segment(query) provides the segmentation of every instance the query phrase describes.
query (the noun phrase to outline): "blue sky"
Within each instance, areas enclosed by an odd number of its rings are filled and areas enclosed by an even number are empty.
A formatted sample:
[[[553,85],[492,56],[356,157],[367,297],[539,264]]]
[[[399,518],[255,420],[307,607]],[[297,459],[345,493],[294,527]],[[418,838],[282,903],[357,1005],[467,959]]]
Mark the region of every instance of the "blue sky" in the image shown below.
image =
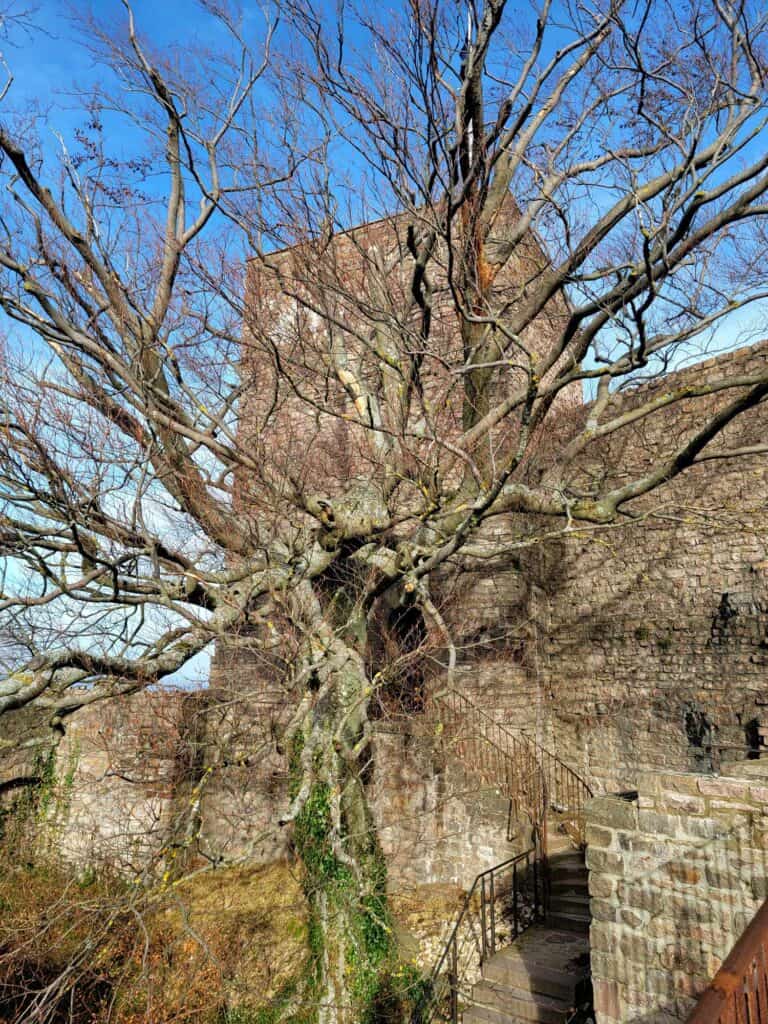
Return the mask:
[[[10,18],[8,38],[0,44],[4,58],[15,77],[5,108],[23,111],[27,108],[40,107],[43,112],[42,142],[49,155],[51,168],[55,167],[54,151],[59,145],[55,132],[71,139],[73,130],[83,124],[84,116],[78,98],[71,93],[107,82],[108,72],[84,50],[82,20],[90,14],[105,26],[114,25],[116,31],[125,32],[128,22],[126,9],[120,0],[96,0],[92,2],[66,2],[62,0],[11,0],[10,5],[0,5]],[[224,29],[194,0],[131,0],[138,34],[148,39],[152,47],[178,46],[183,47],[212,46],[228,41]],[[208,676],[210,656],[209,650],[194,658],[167,681],[187,686],[204,683]],[[246,0],[242,28],[257,53],[264,34],[264,17],[259,4]],[[108,141],[119,149],[131,145],[131,129],[123,120],[115,119],[104,122],[113,133]],[[35,339],[24,337],[21,344],[35,346]],[[14,16],[22,18],[30,27],[13,23]],[[18,325],[11,325],[11,332],[19,333]],[[11,579],[16,574],[11,566]]]
[[[101,24],[125,30],[128,22],[126,9],[120,0],[74,0],[10,0],[9,6],[0,3],[0,10],[7,10],[11,16],[28,12],[27,20],[35,27],[28,32],[12,27],[9,41],[2,45],[3,54],[14,74],[13,89],[8,101],[15,108],[35,101],[56,111],[56,125],[63,130],[82,121],[82,114],[76,112],[77,100],[66,94],[79,87],[87,88],[105,79],[105,69],[97,65],[82,46],[84,35],[78,23],[90,14]],[[225,39],[224,29],[194,0],[131,0],[138,33],[156,47],[208,45],[214,47]],[[246,2],[243,23],[245,33],[252,32],[255,50],[263,35],[264,19],[257,3]]]
[[[77,14],[92,12],[99,20],[127,22],[125,8],[118,0],[97,0],[93,3],[66,3],[61,0],[37,0],[32,4],[16,1],[10,8],[11,13],[30,10],[30,20],[42,29],[31,38],[18,37],[19,48],[7,50],[19,74],[18,89],[33,95],[45,95],[46,91],[79,79],[84,82],[92,79],[95,70],[84,59],[81,49],[71,44],[79,37],[74,23]],[[161,44],[202,41],[210,30],[211,20],[194,0],[134,0],[133,5],[138,30]]]

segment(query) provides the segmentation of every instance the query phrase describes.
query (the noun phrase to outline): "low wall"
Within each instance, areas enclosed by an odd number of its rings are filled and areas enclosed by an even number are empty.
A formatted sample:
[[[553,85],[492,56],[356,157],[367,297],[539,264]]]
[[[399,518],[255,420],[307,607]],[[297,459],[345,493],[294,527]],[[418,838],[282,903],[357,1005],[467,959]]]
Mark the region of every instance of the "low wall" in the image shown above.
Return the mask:
[[[592,911],[591,952],[597,1024],[667,1024],[683,1021],[768,894],[768,761],[755,760],[726,767],[721,775],[645,772],[638,774],[638,799],[628,801],[616,796],[596,797],[587,806],[587,861]]]
[[[141,873],[161,854],[173,833],[177,807],[177,795],[184,771],[184,723],[186,695],[172,692],[146,692],[87,707],[67,719],[67,731],[57,750],[50,797],[46,798],[45,834],[58,852],[73,863],[84,865],[105,861],[128,873]]]
[[[275,748],[274,727],[283,712],[273,704],[209,691],[143,693],[79,711],[68,719],[66,734],[57,750],[51,792],[46,795],[45,839],[58,853],[81,867],[106,860],[130,874],[141,873],[160,859],[164,870],[168,857],[185,858],[187,863],[247,861],[264,864],[291,855],[290,830],[278,827],[277,818],[288,805],[287,762]],[[468,888],[477,873],[528,847],[530,837],[524,824],[518,826],[511,842],[507,838],[509,804],[500,794],[457,765],[435,733],[435,724],[418,715],[397,722],[374,724],[372,773],[368,783],[371,807],[388,864],[390,889],[399,892],[417,885],[436,883]]]

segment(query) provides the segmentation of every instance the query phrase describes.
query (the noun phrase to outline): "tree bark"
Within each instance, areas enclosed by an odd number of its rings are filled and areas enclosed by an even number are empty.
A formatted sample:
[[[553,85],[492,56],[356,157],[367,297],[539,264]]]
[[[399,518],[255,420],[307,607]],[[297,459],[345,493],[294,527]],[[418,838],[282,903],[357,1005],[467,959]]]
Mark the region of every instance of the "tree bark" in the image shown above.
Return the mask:
[[[383,973],[396,954],[387,906],[385,861],[378,842],[366,791],[364,767],[368,754],[368,711],[371,689],[362,657],[352,648],[337,640],[329,651],[334,665],[323,680],[316,702],[291,741],[291,790],[295,812],[293,840],[304,869],[304,885],[310,911],[309,940],[311,963],[307,1003],[316,1005],[318,1024],[358,1024],[371,1018]]]

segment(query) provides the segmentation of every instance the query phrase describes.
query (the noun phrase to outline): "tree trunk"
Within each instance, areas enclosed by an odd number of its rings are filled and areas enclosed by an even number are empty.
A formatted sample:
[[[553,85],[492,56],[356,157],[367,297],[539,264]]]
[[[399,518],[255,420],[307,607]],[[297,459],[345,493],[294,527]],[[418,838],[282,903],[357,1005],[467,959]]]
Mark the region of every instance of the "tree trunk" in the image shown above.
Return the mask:
[[[361,659],[353,651],[343,667],[333,672],[332,685],[326,688],[293,744],[292,775],[293,796],[304,788],[307,795],[294,823],[294,841],[305,870],[304,884],[310,910],[309,941],[312,968],[305,1000],[317,1006],[317,1024],[360,1024],[372,1018],[382,975],[395,953],[386,901],[386,867],[378,842],[366,795],[362,769],[367,756],[367,712],[370,690]]]

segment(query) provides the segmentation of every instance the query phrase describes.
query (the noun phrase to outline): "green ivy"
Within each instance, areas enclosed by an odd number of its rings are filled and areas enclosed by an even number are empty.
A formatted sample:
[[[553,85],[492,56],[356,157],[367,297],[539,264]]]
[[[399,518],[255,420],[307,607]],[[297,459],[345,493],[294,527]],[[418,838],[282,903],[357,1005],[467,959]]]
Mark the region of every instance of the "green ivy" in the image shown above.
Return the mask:
[[[326,783],[315,783],[304,806],[295,821],[294,840],[306,870],[305,887],[310,907],[310,919],[308,933],[310,952],[314,961],[314,982],[319,981],[325,938],[316,912],[312,909],[315,895],[322,891],[327,901],[329,915],[341,910],[350,927],[346,937],[345,960],[349,989],[361,1012],[361,1020],[367,1019],[368,1009],[374,1002],[379,989],[381,966],[391,957],[393,944],[385,893],[386,869],[383,857],[377,849],[360,865],[372,891],[360,898],[357,883],[351,870],[335,856],[331,843],[330,789]]]
[[[309,907],[308,938],[310,961],[305,977],[309,982],[303,1003],[310,1006],[318,993],[326,937],[323,932],[316,900],[318,894],[323,893],[329,916],[339,915],[348,928],[344,938],[344,959],[348,989],[357,1006],[356,1018],[362,1024],[379,1024],[410,1019],[415,1008],[426,999],[425,982],[418,968],[399,961],[386,896],[387,864],[375,838],[366,852],[358,857],[368,891],[361,897],[357,880],[350,868],[336,857],[331,842],[331,790],[326,782],[315,782],[302,809],[295,819],[293,839],[305,869],[304,887]],[[295,737],[290,750],[290,794],[294,799],[301,787],[301,760],[305,738],[299,733]],[[264,1017],[253,1024],[272,1024],[272,1019]]]
[[[44,753],[38,752],[33,762],[31,773],[32,779],[9,804],[0,810],[0,841],[7,836],[12,828],[21,830],[32,821],[43,822],[49,811],[54,797],[56,784],[55,761],[55,751],[52,749]]]

